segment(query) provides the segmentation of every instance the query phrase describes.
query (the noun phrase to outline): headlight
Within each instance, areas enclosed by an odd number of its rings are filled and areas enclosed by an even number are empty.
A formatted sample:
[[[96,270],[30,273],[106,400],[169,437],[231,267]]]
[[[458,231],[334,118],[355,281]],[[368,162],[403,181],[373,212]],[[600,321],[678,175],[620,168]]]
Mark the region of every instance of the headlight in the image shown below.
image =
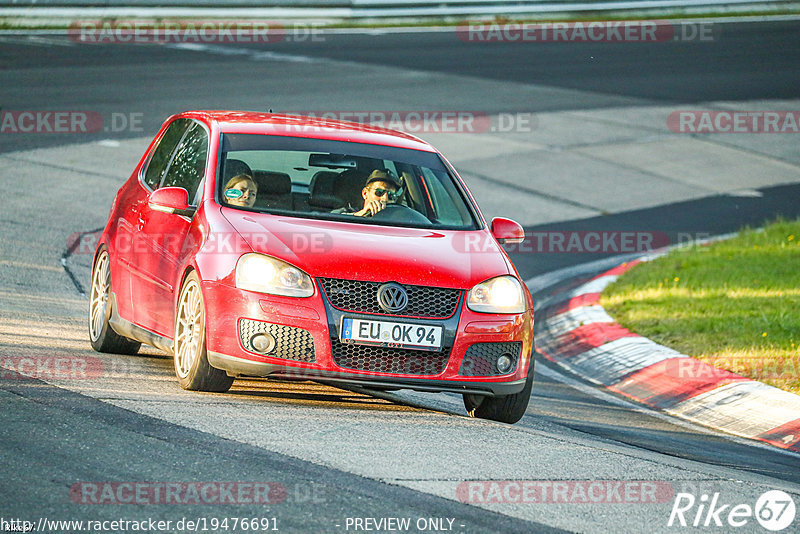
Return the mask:
[[[468,293],[467,302],[468,308],[476,312],[493,313],[522,313],[525,309],[524,294],[520,282],[513,276],[505,275],[487,280],[474,286]]]
[[[236,288],[263,293],[299,297],[308,297],[314,294],[314,290],[312,280],[307,274],[288,263],[265,255],[250,253],[239,258],[236,269]]]

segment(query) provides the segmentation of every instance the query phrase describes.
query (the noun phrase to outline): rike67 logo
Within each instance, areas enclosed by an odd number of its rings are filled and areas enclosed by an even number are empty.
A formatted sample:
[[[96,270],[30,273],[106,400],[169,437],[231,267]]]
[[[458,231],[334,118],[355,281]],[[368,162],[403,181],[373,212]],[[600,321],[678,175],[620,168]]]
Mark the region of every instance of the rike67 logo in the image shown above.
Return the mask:
[[[692,493],[678,493],[675,498],[667,526],[696,527],[724,527],[728,529],[739,528],[749,524],[753,518],[765,529],[774,532],[781,531],[793,524],[796,513],[796,507],[791,495],[779,490],[772,490],[764,493],[757,499],[754,506],[747,503],[725,503],[719,492],[701,495],[699,499]]]

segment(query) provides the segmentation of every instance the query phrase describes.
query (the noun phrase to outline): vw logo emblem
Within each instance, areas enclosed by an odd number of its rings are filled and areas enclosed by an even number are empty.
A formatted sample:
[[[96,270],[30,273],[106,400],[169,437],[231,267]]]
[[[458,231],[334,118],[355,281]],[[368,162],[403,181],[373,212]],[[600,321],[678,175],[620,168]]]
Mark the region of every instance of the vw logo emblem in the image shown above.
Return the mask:
[[[400,285],[396,283],[388,283],[382,285],[378,290],[377,296],[378,302],[381,308],[388,313],[398,313],[405,309],[408,304],[408,295],[405,289]]]

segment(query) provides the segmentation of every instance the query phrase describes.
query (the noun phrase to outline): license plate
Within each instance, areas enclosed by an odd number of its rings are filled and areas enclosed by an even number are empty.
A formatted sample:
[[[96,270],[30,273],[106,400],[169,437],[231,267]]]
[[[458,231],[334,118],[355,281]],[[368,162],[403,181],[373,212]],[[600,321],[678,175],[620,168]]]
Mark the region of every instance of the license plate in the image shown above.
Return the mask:
[[[340,333],[340,340],[346,343],[365,344],[399,348],[407,348],[434,351],[440,350],[442,346],[442,339],[443,327],[418,324],[393,322],[345,317],[342,321]]]

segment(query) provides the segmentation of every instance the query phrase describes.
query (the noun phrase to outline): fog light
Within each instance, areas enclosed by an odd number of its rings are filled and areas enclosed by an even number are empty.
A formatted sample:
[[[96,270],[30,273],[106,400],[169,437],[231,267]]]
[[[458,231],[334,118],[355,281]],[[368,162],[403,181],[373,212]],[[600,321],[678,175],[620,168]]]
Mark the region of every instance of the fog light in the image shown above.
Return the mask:
[[[503,374],[507,373],[511,370],[513,363],[513,358],[507,354],[503,354],[497,359],[496,363],[498,371]]]
[[[256,352],[265,354],[273,351],[276,345],[276,340],[272,335],[263,333],[257,333],[251,337],[250,344]]]

